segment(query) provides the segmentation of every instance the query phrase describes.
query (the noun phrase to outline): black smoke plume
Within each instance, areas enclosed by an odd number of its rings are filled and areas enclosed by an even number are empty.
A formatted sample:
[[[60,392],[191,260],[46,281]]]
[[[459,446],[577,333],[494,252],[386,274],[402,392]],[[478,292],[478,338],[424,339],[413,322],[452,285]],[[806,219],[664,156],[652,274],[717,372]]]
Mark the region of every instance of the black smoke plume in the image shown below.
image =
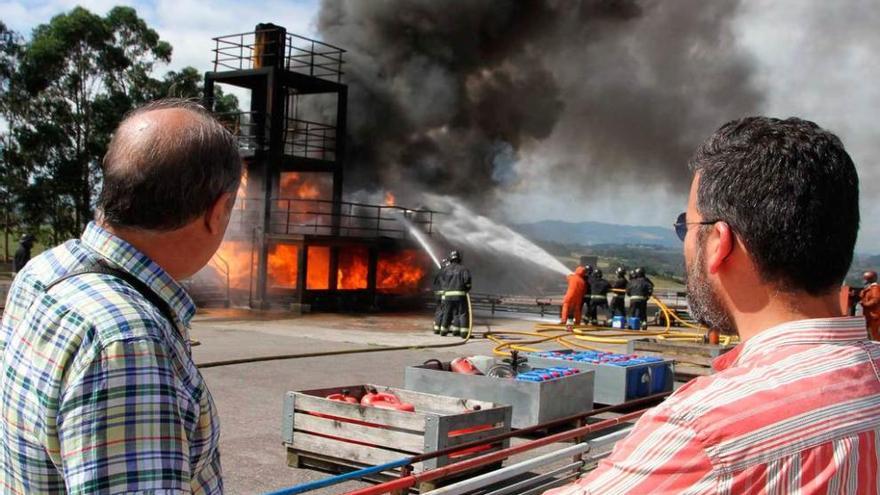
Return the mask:
[[[739,8],[738,1],[532,0],[323,0],[317,26],[324,40],[348,50],[345,79],[349,86],[349,150],[347,160],[346,190],[391,188],[404,201],[423,191],[457,196],[475,207],[491,207],[497,197],[527,181],[544,180],[576,188],[594,184],[636,179],[682,191],[689,180],[684,164],[696,145],[723,122],[755,111],[762,99],[751,83],[752,63],[737,46],[730,26]]]

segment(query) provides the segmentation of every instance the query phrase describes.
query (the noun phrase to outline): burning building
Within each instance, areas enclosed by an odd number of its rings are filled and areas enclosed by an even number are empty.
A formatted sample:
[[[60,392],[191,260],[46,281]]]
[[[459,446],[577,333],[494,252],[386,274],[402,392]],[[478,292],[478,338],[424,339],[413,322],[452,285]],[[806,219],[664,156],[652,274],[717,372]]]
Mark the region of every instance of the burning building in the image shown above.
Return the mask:
[[[343,81],[344,49],[287,33],[283,27],[260,23],[253,32],[215,38],[214,70],[205,74],[205,103],[212,109],[215,84],[228,84],[251,91],[249,111],[217,115],[238,137],[245,170],[226,240],[210,264],[216,281],[225,286],[225,301],[261,308],[280,305],[308,305],[330,309],[377,305],[418,295],[430,270],[429,259],[412,240],[407,224],[431,234],[434,212],[424,209],[414,210],[395,205],[391,194],[381,206],[343,201],[347,88]]]

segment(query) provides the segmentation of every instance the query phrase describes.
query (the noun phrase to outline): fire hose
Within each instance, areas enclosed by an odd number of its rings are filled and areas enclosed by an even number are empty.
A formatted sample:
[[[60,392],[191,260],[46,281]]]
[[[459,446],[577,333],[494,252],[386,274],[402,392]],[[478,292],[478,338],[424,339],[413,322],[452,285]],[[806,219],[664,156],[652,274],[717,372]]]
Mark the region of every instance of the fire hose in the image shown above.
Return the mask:
[[[526,352],[537,352],[541,350],[531,346],[551,341],[570,349],[598,350],[594,347],[582,344],[579,341],[603,344],[614,344],[621,345],[629,343],[625,337],[637,336],[644,337],[654,337],[667,340],[702,341],[705,336],[705,328],[691,323],[684,320],[657,298],[652,296],[650,300],[657,305],[663,315],[666,322],[665,328],[661,331],[651,332],[621,329],[613,333],[608,333],[607,328],[590,325],[575,325],[569,330],[566,326],[558,324],[537,324],[534,332],[508,331],[487,333],[486,337],[496,344],[492,354],[506,357],[510,354],[508,349]],[[523,342],[505,342],[497,337],[505,335],[535,337],[535,339]],[[686,327],[701,330],[701,332],[691,332],[671,331],[671,325],[673,320]],[[735,339],[725,335],[720,337],[721,343],[727,345]],[[594,332],[604,332],[601,336],[590,334]],[[561,332],[553,335],[545,334],[552,331]]]
[[[450,348],[465,345],[470,341],[473,335],[473,316],[470,295],[466,294],[468,306],[468,328],[465,337],[461,340],[456,342],[440,344],[400,346],[374,347],[339,350],[275,355],[233,359],[209,362],[198,364],[197,367],[202,369],[241,364],[280,360],[321,357],[354,354],[411,350]]]

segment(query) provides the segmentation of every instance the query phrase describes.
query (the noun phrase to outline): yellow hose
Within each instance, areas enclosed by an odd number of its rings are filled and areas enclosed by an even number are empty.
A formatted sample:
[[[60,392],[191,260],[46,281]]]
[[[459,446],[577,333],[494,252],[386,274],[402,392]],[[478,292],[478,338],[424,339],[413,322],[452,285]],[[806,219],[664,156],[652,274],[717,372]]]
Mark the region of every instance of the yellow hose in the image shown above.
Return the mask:
[[[546,323],[536,323],[533,332],[515,331],[504,331],[487,334],[487,338],[496,344],[492,354],[503,356],[508,356],[511,350],[527,352],[537,352],[541,350],[531,346],[551,341],[570,349],[599,350],[580,342],[625,345],[630,341],[624,337],[654,337],[665,340],[703,342],[707,329],[684,320],[657,298],[652,295],[651,300],[656,304],[664,317],[666,324],[663,330],[651,332],[635,330],[617,329],[612,333],[595,334],[595,332],[609,332],[608,328],[591,325],[575,325],[570,327],[562,324]],[[506,335],[536,338],[518,342],[505,342],[497,337]],[[685,327],[697,330],[700,332],[675,331],[671,329],[672,321],[676,321]],[[719,338],[722,344],[727,345],[735,339],[730,336],[724,335]],[[554,335],[547,335],[551,332],[561,332]]]

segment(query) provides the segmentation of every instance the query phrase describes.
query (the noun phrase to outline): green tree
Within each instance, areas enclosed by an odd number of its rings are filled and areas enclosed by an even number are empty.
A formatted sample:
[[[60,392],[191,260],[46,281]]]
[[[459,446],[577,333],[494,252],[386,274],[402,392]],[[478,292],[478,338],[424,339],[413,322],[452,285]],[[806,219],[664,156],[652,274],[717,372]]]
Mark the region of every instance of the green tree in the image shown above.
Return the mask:
[[[13,166],[13,157],[17,144],[12,132],[15,127],[17,118],[23,108],[21,92],[15,82],[16,70],[20,59],[23,43],[21,36],[9,28],[0,20],[0,208],[2,208],[2,216],[4,243],[3,259],[7,262],[10,258],[10,242],[13,231],[19,224],[14,207],[17,197],[26,184],[26,174],[21,174],[19,169]]]
[[[133,102],[129,94],[133,88],[147,83],[156,64],[169,62],[172,50],[130,7],[115,7],[103,18],[80,7],[76,7],[70,12],[53,17],[49,22],[34,29],[32,38],[23,50],[19,70],[23,84],[32,101],[30,119],[22,134],[38,132],[42,136],[48,135],[60,140],[37,148],[44,151],[46,155],[31,158],[45,160],[33,183],[43,184],[43,193],[50,196],[52,224],[56,237],[77,234],[92,215],[93,193],[99,180],[99,167],[111,130]],[[72,212],[72,221],[61,218]]]
[[[168,72],[161,79],[153,76],[158,67],[171,61],[172,48],[129,7],[115,7],[102,18],[79,6],[35,28],[30,40],[26,42],[0,24],[0,35],[6,40],[0,50],[0,125],[3,174],[0,178],[0,190],[4,195],[2,207],[7,214],[6,225],[35,232],[46,228],[53,243],[79,234],[92,213],[100,180],[100,163],[113,132],[126,112],[143,103],[162,97],[202,98],[204,81],[198,71],[191,67]],[[238,102],[235,96],[215,93],[217,112],[238,111]]]

